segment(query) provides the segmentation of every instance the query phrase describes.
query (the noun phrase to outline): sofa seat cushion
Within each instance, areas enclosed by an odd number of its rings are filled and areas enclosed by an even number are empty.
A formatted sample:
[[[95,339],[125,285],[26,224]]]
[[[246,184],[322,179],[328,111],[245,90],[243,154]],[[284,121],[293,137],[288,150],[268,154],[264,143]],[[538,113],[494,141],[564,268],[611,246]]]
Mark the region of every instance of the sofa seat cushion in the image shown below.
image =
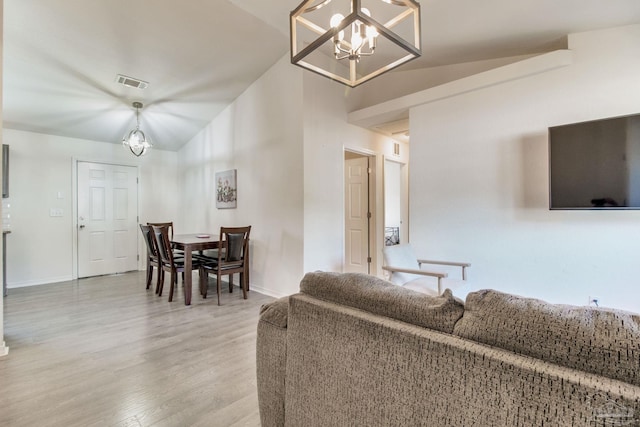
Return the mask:
[[[467,294],[463,318],[455,325],[454,335],[483,343],[564,366],[601,375],[635,385],[640,385],[640,315],[613,309],[551,304],[540,300],[507,294],[492,290],[483,290]]]
[[[356,273],[345,273],[316,272],[306,274],[300,285],[301,293],[310,295],[319,299],[352,307],[401,321],[447,333],[452,333],[453,327],[463,314],[464,308],[462,301],[453,297],[451,290],[446,290],[441,296],[434,296],[409,290],[373,276]]]

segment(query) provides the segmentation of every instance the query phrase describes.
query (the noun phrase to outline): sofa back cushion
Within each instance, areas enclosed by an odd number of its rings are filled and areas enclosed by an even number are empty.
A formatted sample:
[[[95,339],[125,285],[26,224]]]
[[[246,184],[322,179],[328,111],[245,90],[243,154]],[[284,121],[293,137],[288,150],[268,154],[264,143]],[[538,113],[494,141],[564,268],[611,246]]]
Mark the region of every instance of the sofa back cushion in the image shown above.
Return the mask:
[[[397,286],[387,281],[368,275],[356,273],[345,273],[316,272],[306,274],[300,285],[301,293],[309,295],[322,300],[341,304],[412,324],[451,334],[455,324],[463,314],[464,308],[462,301],[455,299],[448,288],[441,296],[433,296],[420,293]]]
[[[467,294],[463,318],[455,325],[454,335],[476,341],[572,368],[601,375],[640,386],[640,315],[613,309],[550,304],[540,300],[511,295],[492,290],[483,290]]]

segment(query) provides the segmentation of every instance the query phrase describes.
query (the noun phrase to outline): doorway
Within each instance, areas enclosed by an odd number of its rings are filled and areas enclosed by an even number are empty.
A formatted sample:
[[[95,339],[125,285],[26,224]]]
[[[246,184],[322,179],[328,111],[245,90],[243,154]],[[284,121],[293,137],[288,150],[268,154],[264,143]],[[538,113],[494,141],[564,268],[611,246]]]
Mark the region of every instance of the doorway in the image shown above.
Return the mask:
[[[118,273],[137,270],[138,264],[138,226],[138,190],[137,167],[77,161],[77,168],[77,273],[79,278]]]
[[[370,202],[371,180],[371,164],[374,158],[362,154],[345,151],[345,213],[345,234],[344,272],[350,272],[370,274],[372,261],[371,254],[371,244],[372,238],[371,233],[372,215]]]
[[[384,221],[385,232],[384,242],[385,246],[408,243],[408,181],[407,164],[388,159],[385,159],[384,166],[384,210],[385,214]]]

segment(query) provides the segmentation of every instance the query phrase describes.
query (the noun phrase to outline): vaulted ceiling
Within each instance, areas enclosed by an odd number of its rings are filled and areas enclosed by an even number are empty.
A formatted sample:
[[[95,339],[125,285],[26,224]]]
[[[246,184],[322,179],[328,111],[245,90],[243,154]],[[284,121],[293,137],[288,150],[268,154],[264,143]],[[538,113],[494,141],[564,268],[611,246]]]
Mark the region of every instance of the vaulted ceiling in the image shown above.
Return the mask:
[[[85,139],[118,143],[136,121],[132,101],[142,101],[141,121],[143,129],[150,135],[156,148],[178,150],[288,51],[289,13],[301,0],[4,0],[3,101],[4,127]],[[562,46],[564,37],[574,32],[640,23],[640,1],[636,0],[422,0],[423,57],[403,67],[431,67],[547,51]],[[115,82],[117,73],[150,82],[146,90],[125,87]],[[359,90],[366,90],[368,82]]]

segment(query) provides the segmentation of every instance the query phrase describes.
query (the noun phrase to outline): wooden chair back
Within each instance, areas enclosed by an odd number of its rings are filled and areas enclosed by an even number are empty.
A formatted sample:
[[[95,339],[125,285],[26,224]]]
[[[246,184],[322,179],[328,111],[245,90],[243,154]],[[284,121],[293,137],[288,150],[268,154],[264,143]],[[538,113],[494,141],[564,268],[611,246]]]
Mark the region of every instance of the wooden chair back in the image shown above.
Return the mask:
[[[229,275],[229,291],[232,292],[233,286],[233,274],[240,273],[240,281],[244,299],[247,299],[249,272],[249,238],[251,226],[244,227],[220,227],[219,244],[217,259],[217,263],[211,264],[202,264],[200,272],[200,289],[204,298],[206,298],[208,281],[208,272],[215,273],[217,277],[216,284],[217,289],[218,305],[220,305],[221,283],[221,275]]]
[[[149,259],[158,259],[158,253],[156,245],[155,240],[151,226],[141,224],[139,225],[143,235],[147,249],[147,252]]]
[[[221,250],[218,251],[218,266],[221,271],[230,270],[238,270],[245,267],[245,261],[248,248],[249,238],[251,226],[244,227],[221,227],[219,241]]]
[[[158,256],[163,265],[172,266],[174,265],[173,252],[171,246],[169,234],[170,227],[167,225],[154,226],[152,228],[158,253]]]
[[[173,222],[148,222],[147,225],[149,226],[164,227],[168,227],[169,229],[169,236],[170,240],[173,239],[173,234],[174,229],[173,226]]]

